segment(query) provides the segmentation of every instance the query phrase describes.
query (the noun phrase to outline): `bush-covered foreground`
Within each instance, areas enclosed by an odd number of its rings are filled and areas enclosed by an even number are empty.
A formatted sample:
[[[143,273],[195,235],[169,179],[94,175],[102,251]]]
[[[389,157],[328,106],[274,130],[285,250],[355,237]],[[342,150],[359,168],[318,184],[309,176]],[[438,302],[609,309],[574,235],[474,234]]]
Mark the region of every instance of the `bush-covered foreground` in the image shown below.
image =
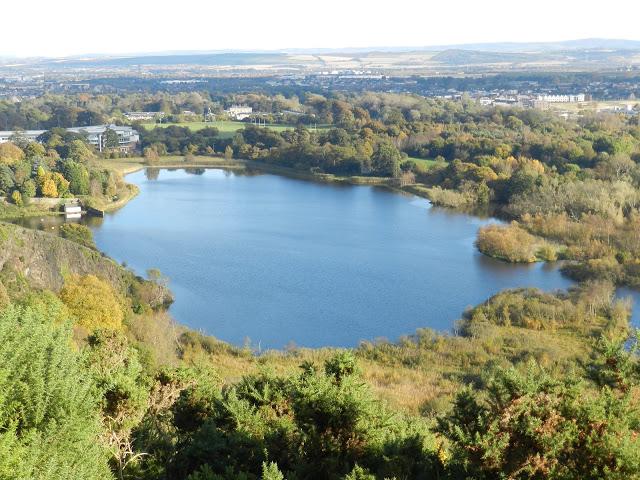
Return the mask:
[[[629,349],[628,303],[614,300],[612,283],[587,282],[567,292],[547,293],[532,289],[505,291],[463,314],[454,336],[423,330],[398,342],[366,343],[353,350],[299,349],[257,355],[174,325],[156,297],[162,292],[163,276],[151,271],[151,282],[135,283],[124,289],[97,275],[67,275],[58,294],[32,287],[0,284],[0,479],[43,479],[377,479],[554,478],[559,479],[640,478],[640,369],[633,336]]]

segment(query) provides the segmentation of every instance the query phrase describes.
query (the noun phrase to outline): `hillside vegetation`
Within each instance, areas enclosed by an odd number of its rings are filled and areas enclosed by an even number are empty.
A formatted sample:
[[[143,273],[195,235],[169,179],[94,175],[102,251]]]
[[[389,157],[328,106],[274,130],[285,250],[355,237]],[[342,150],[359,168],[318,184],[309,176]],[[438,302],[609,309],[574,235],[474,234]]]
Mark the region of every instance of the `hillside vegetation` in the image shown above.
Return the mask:
[[[454,336],[423,330],[398,342],[364,343],[356,349],[295,349],[257,354],[246,348],[238,348],[176,325],[162,308],[167,299],[166,280],[155,270],[146,282],[94,250],[60,237],[2,224],[3,263],[0,302],[0,478],[254,479],[399,478],[631,478],[640,475],[638,429],[640,366],[634,349],[624,348],[629,334],[629,305],[614,298],[610,282],[585,283],[567,292],[545,293],[531,288],[502,292],[463,314]],[[86,244],[87,236],[72,231],[74,239]]]

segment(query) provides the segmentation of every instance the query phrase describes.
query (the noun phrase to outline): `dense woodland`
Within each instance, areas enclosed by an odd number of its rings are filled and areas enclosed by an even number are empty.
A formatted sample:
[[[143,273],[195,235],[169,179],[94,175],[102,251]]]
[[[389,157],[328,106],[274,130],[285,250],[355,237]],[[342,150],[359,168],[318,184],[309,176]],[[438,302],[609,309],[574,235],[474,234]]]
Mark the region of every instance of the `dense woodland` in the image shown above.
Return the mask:
[[[111,170],[99,168],[94,161],[99,157],[82,135],[72,133],[56,128],[43,134],[39,142],[31,142],[17,134],[10,142],[0,143],[0,195],[18,207],[29,206],[33,198],[60,198],[80,196],[98,198],[113,198],[126,187],[121,177]],[[114,144],[117,146],[117,137]],[[14,214],[19,212],[11,210]]]
[[[195,131],[185,127],[140,128],[143,154],[151,164],[165,155],[223,155],[308,173],[364,176],[429,197],[436,206],[472,209],[488,208],[509,222],[480,229],[476,245],[483,253],[514,262],[566,260],[563,271],[581,282],[569,291],[550,293],[529,289],[506,291],[463,313],[451,336],[423,329],[397,342],[370,342],[351,350],[302,349],[256,354],[248,347],[239,349],[174,324],[167,314],[167,280],[155,270],[144,280],[96,253],[89,229],[78,225],[63,228],[54,248],[78,250],[83,268],[57,264],[60,285],[42,285],[19,253],[26,239],[23,229],[0,223],[0,441],[0,478],[173,479],[469,479],[640,479],[640,370],[636,336],[629,324],[629,304],[614,297],[615,284],[640,285],[639,187],[640,131],[636,117],[586,114],[574,123],[537,110],[483,108],[468,100],[456,102],[395,94],[318,95],[290,98],[250,94],[219,98],[220,105],[243,103],[274,114],[273,120],[297,126],[281,132],[249,125],[230,136],[211,128]],[[85,195],[98,198],[116,196],[123,179],[95,162],[99,156],[81,137],[53,129],[36,144],[16,139],[0,146],[0,189],[20,209],[35,196]],[[28,119],[27,111],[38,112],[38,126],[65,127],[95,113],[110,121],[122,121],[117,111],[156,109],[179,116],[183,109],[198,111],[214,99],[203,95],[142,95],[46,98],[0,107],[4,118]],[[58,104],[77,111],[75,121],[53,116]],[[50,234],[35,232],[33,238],[44,243]],[[85,260],[109,262],[88,269]]]

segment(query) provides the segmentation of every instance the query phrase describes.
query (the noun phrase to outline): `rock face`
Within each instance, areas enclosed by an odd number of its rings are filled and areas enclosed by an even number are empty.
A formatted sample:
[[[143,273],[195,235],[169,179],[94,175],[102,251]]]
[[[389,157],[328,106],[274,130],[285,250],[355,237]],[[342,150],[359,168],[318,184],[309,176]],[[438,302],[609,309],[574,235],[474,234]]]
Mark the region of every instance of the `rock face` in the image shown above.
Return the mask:
[[[145,282],[143,280],[108,257],[96,251],[48,233],[0,222],[0,278],[6,287],[19,290],[23,287],[52,290],[57,293],[62,289],[65,276],[72,274],[84,275],[92,274],[109,282],[115,288],[123,293],[127,293],[135,283]],[[164,289],[164,297],[167,304],[171,303],[171,294],[168,289]]]

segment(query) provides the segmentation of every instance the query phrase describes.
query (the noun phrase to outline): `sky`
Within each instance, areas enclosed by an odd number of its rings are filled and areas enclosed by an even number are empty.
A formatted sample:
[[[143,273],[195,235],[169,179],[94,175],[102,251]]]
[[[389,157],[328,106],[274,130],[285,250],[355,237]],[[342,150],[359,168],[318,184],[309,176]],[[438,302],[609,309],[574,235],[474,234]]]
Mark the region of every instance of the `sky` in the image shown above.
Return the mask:
[[[640,40],[640,2],[636,0],[410,0],[260,0],[105,0],[96,2],[84,0],[6,0],[0,7],[0,55],[17,57],[34,56],[64,56],[88,54],[123,54],[170,51],[257,50],[276,50],[298,48],[413,47],[467,43],[553,41],[587,38],[608,38]]]

